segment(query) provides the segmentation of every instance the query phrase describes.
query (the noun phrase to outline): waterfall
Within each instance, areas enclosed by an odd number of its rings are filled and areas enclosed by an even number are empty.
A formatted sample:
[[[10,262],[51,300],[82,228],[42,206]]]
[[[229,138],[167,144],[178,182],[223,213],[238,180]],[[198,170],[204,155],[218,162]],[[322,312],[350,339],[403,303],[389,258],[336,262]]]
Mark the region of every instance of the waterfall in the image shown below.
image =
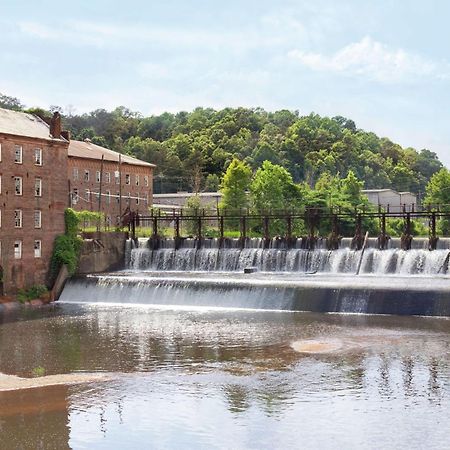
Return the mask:
[[[361,253],[350,248],[351,238],[342,239],[339,250],[326,250],[325,240],[319,240],[314,250],[301,249],[301,240],[298,240],[288,249],[284,240],[273,239],[266,245],[264,239],[254,238],[246,240],[242,249],[238,239],[226,239],[220,248],[218,239],[206,239],[201,242],[201,247],[197,248],[198,242],[194,239],[184,239],[177,250],[173,239],[162,239],[157,250],[151,250],[147,239],[139,239],[137,245],[132,241],[127,242],[126,263],[128,268],[137,271],[183,271],[222,272],[240,272],[249,267],[254,267],[263,272],[288,272],[311,273],[352,274],[356,272]],[[438,250],[428,251],[428,239],[414,239],[411,250],[400,250],[400,239],[390,239],[388,249],[378,250],[376,239],[371,238],[363,256],[360,274],[439,275],[447,274],[449,270],[450,239],[439,239]]]

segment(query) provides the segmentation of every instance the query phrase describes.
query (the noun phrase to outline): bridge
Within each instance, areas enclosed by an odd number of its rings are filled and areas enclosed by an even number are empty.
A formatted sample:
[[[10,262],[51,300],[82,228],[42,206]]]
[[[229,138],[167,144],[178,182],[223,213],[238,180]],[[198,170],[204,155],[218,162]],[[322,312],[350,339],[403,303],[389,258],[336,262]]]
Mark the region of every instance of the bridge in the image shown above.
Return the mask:
[[[402,219],[401,249],[410,250],[413,237],[413,221],[418,220],[428,227],[429,249],[435,250],[439,238],[437,234],[437,222],[443,219],[450,220],[449,209],[437,207],[419,211],[414,210],[392,211],[380,208],[376,210],[360,209],[356,208],[352,211],[339,208],[306,208],[302,210],[272,210],[255,213],[247,209],[174,209],[170,212],[152,209],[148,215],[142,215],[131,212],[125,224],[129,226],[131,237],[135,240],[138,227],[151,230],[150,238],[151,248],[158,248],[160,239],[169,234],[175,241],[175,247],[187,237],[195,238],[200,249],[205,238],[216,237],[223,243],[227,240],[227,230],[237,232],[239,241],[244,245],[247,238],[256,234],[264,240],[265,246],[269,246],[271,239],[276,238],[285,242],[287,249],[301,238],[301,247],[313,251],[320,236],[326,237],[327,247],[331,250],[337,249],[345,228],[348,237],[352,237],[352,248],[357,250],[362,249],[367,232],[364,227],[366,221],[378,221],[378,249],[386,249],[390,238],[387,229],[387,222],[392,219]],[[306,233],[296,234],[299,224]],[[348,236],[349,228],[353,232]]]

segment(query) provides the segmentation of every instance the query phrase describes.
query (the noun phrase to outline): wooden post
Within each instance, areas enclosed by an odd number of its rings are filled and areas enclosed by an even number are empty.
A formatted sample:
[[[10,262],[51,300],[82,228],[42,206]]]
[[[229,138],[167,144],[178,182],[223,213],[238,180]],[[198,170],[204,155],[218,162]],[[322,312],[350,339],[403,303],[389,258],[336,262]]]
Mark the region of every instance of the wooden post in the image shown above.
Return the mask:
[[[154,216],[153,219],[153,237],[157,237],[158,233],[158,220],[157,216]]]
[[[263,219],[264,240],[268,241],[270,240],[269,227],[269,219],[266,215]]]
[[[224,218],[222,214],[219,219],[220,236],[221,239],[225,238],[224,237]]]
[[[429,242],[429,249],[432,250],[436,250],[437,246],[438,239],[439,239],[436,234],[436,212],[433,211],[431,217],[430,221]]]
[[[245,240],[246,238],[246,218],[244,215],[240,220],[241,224],[240,229],[241,227],[241,239]]]
[[[286,217],[287,225],[287,230],[286,237],[288,240],[289,242],[292,238],[292,216],[290,215],[288,215],[287,219]]]
[[[412,237],[411,232],[411,219],[410,214],[411,213],[407,212],[405,218],[405,227],[404,232],[401,237],[401,249],[404,250],[410,250],[411,248]]]

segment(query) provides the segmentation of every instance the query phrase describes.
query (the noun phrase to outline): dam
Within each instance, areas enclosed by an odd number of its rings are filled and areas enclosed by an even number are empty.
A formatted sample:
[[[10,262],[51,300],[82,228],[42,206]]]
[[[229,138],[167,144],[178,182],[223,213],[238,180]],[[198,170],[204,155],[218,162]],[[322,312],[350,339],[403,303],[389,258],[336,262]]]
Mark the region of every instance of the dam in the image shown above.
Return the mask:
[[[402,250],[400,239],[390,239],[388,248],[379,251],[376,239],[368,239],[366,249],[356,250],[351,249],[351,239],[342,239],[338,250],[328,250],[325,241],[318,240],[314,250],[303,249],[301,239],[287,246],[285,240],[273,238],[269,243],[261,238],[246,239],[243,246],[239,239],[204,239],[200,246],[197,239],[183,239],[180,243],[173,239],[161,239],[153,250],[150,239],[127,240],[125,258],[126,269],[119,272],[78,277],[69,281],[61,297],[62,302],[103,302],[160,305],[199,306],[252,309],[410,315],[450,315],[450,280],[449,275],[450,239],[439,239],[436,250],[428,250],[428,239],[414,239],[409,250]],[[253,273],[243,274],[249,267]]]

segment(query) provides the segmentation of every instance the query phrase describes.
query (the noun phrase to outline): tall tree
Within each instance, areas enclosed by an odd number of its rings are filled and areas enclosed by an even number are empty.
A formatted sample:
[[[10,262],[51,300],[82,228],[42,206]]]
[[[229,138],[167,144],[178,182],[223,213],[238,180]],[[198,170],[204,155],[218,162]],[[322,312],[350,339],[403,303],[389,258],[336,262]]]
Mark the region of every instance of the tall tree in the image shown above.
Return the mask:
[[[226,171],[221,181],[220,190],[222,194],[221,208],[225,208],[236,209],[248,207],[248,197],[247,192],[249,188],[252,174],[250,167],[245,163],[237,159],[233,159]]]

